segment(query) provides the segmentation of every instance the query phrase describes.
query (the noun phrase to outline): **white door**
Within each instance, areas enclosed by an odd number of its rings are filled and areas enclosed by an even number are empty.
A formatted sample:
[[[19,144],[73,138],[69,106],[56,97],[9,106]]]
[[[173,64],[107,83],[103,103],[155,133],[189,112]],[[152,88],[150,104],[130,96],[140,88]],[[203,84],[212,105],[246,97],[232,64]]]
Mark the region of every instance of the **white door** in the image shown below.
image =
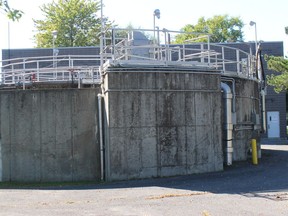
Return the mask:
[[[267,112],[267,124],[268,134],[268,138],[279,138],[280,136],[280,124],[279,113],[278,111],[275,111],[271,112]]]

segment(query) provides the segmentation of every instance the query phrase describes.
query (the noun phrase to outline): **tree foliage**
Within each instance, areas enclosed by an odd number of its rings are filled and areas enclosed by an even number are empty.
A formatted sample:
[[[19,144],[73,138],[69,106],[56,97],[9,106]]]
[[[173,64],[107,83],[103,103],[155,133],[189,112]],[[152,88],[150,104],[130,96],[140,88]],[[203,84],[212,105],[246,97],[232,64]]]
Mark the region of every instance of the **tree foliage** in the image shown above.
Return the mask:
[[[266,54],[265,59],[267,62],[268,69],[278,72],[279,74],[266,75],[268,85],[274,86],[274,91],[278,93],[282,91],[284,91],[288,90],[288,60],[283,57],[275,56],[267,56]]]
[[[22,17],[23,13],[23,11],[11,8],[10,7],[7,0],[0,0],[0,9],[4,11],[4,12],[8,17],[10,19],[14,21],[18,20]]]
[[[35,36],[36,47],[48,48],[53,46],[53,41],[52,32],[56,30],[57,32],[57,37],[54,42],[55,47],[68,47],[91,46],[99,45],[99,41],[101,29],[101,17],[97,17],[96,13],[100,10],[100,5],[99,1],[91,0],[58,0],[58,2],[53,1],[52,3],[45,4],[42,6],[40,8],[46,18],[43,20],[34,20],[35,26],[38,32]],[[106,25],[111,25],[107,18],[104,18]]]
[[[227,15],[216,15],[211,18],[206,19],[202,17],[198,19],[198,23],[195,25],[189,24],[183,27],[181,31],[196,33],[194,34],[180,34],[176,36],[175,43],[182,43],[186,40],[194,39],[204,34],[208,34],[211,35],[210,42],[214,42],[218,43],[223,42],[243,42],[243,34],[242,29],[244,25],[243,21],[238,17],[230,17]],[[207,42],[207,39],[203,38],[196,41],[200,42]]]

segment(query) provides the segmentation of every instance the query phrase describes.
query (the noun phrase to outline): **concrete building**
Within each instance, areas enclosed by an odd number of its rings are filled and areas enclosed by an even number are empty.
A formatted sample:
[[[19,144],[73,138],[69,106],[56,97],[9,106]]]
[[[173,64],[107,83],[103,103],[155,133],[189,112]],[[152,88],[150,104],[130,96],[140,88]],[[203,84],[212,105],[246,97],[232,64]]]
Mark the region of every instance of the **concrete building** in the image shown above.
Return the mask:
[[[253,65],[254,58],[251,54],[254,44],[241,43],[229,44],[202,45],[197,49],[187,46],[183,48],[166,44],[160,46],[142,41],[138,42],[135,34],[126,41],[118,41],[112,45],[107,53],[99,57],[99,47],[79,48],[59,48],[59,55],[51,57],[52,49],[3,50],[2,87],[0,94],[0,124],[1,128],[0,159],[0,181],[26,181],[39,182],[44,181],[119,180],[158,177],[218,171],[223,170],[225,165],[232,165],[233,161],[247,160],[251,150],[250,142],[252,138],[257,139],[259,152],[263,118],[261,107],[261,86]],[[263,43],[263,53],[280,54],[281,42]],[[283,131],[282,120],[279,124],[279,138],[285,139]],[[285,104],[285,98],[279,97],[279,101]],[[282,116],[283,109],[278,109],[279,116]],[[276,111],[271,108],[267,105],[267,111]],[[269,103],[269,88],[266,102]],[[101,62],[105,63],[99,68]]]

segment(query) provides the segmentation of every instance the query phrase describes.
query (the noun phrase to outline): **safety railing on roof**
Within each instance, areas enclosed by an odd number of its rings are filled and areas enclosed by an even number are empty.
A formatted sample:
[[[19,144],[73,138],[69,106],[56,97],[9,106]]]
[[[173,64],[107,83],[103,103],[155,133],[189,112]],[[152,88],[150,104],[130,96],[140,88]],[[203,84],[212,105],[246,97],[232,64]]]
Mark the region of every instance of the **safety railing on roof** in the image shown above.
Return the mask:
[[[256,61],[255,57],[251,52],[251,48],[245,49],[249,51],[247,52],[227,44],[220,44],[210,43],[210,35],[206,35],[200,34],[191,40],[187,40],[182,44],[177,44],[173,43],[176,35],[187,33],[175,31],[170,31],[166,29],[160,30],[158,28],[154,30],[144,29],[128,29],[113,28],[103,33],[102,41],[99,55],[73,55],[51,56],[11,59],[2,61],[1,74],[0,79],[2,87],[11,86],[20,86],[24,89],[29,85],[45,83],[59,84],[66,83],[78,84],[78,88],[83,84],[95,84],[100,83],[103,66],[108,61],[120,65],[128,66],[137,64],[139,66],[169,66],[212,69],[219,70],[224,74],[252,79],[256,79]]]
[[[24,90],[28,85],[43,84],[63,84],[68,83],[77,84],[79,88],[83,84],[95,84],[100,83],[101,78],[99,70],[100,59],[100,55],[64,55],[60,56],[50,56],[23,58],[10,59],[2,61],[1,74],[1,87],[10,86],[21,86]]]
[[[248,47],[248,52],[235,47],[221,44],[210,43],[210,35],[206,35],[194,33],[187,33],[175,31],[170,31],[166,29],[161,30],[157,29],[153,30],[143,29],[128,29],[114,28],[104,35],[110,35],[104,38],[104,43],[106,45],[102,53],[106,61],[108,55],[112,60],[114,62],[124,65],[143,64],[160,65],[164,66],[175,65],[193,67],[201,67],[220,70],[225,74],[255,79],[256,67],[255,69],[256,61],[255,56],[252,54],[251,47]],[[187,40],[182,44],[177,44],[173,43],[174,36],[181,34],[193,34],[197,36],[193,39]],[[154,39],[152,35],[158,35]]]

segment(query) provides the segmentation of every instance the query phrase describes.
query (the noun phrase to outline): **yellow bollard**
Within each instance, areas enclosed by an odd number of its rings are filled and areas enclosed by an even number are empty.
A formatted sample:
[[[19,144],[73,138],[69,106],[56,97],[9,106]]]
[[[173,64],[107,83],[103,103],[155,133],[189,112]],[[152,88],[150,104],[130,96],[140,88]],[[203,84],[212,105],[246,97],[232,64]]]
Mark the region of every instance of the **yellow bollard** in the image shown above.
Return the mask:
[[[252,139],[251,143],[252,145],[252,162],[255,166],[256,165],[258,164],[257,149],[257,144],[256,139]]]

